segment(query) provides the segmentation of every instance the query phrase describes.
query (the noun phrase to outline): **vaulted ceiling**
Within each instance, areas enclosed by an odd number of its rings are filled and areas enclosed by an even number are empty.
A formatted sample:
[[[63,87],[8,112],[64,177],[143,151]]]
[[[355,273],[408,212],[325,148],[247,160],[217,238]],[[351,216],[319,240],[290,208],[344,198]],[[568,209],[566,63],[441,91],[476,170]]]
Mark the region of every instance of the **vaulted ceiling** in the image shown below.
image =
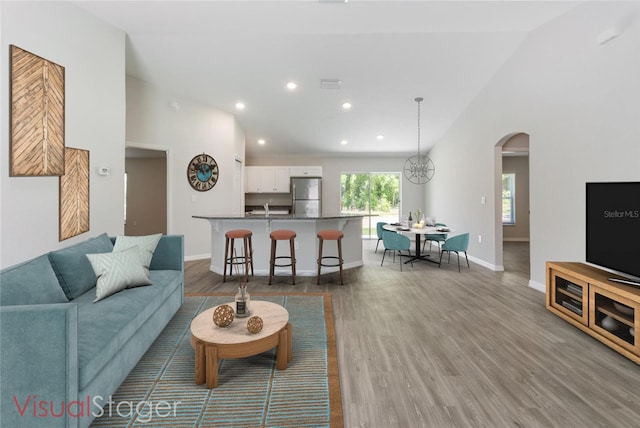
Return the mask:
[[[420,146],[423,152],[446,132],[479,92],[517,49],[528,33],[576,6],[577,2],[521,1],[350,1],[346,3],[312,0],[266,1],[109,1],[75,2],[79,6],[127,33],[127,73],[175,93],[177,102],[188,99],[233,113],[246,133],[248,155],[304,154],[309,155],[408,154],[418,150],[418,106],[414,99],[420,96]],[[340,89],[321,89],[321,79],[338,79]],[[285,88],[289,80],[298,83],[295,91]],[[235,109],[237,101],[246,104],[242,111]],[[352,103],[349,110],[343,108],[344,102]]]

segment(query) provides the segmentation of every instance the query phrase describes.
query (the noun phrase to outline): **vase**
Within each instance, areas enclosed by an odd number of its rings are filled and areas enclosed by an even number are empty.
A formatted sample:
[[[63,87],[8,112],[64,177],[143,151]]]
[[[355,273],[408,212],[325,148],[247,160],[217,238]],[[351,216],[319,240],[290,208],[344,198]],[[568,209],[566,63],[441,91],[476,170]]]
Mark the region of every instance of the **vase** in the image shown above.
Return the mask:
[[[246,289],[246,285],[239,285],[238,291],[235,297],[235,317],[247,317],[250,312],[250,295]]]

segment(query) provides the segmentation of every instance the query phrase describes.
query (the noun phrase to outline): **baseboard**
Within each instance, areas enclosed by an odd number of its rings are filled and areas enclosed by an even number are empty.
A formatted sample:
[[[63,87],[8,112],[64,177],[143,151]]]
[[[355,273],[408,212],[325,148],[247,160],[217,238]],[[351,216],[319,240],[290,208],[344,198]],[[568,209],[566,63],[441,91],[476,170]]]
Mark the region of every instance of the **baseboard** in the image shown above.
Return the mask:
[[[184,261],[192,261],[206,259],[210,259],[212,255],[208,254],[202,254],[200,255],[196,255],[186,256],[184,257]]]
[[[500,265],[495,265],[487,262],[481,259],[479,259],[470,255],[468,255],[469,260],[484,267],[493,271],[504,271],[504,266]]]
[[[528,286],[533,289],[537,291],[539,291],[543,293],[546,293],[546,286],[545,284],[541,284],[535,281],[531,280],[530,279]]]

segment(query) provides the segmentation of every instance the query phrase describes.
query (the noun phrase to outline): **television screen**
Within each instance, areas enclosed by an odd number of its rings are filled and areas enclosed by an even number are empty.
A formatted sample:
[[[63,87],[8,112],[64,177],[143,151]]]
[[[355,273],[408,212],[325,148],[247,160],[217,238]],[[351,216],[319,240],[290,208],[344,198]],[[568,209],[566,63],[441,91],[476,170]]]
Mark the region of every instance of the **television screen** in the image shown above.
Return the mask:
[[[640,279],[640,182],[608,182],[604,183],[586,183],[586,261],[633,277],[636,280]]]

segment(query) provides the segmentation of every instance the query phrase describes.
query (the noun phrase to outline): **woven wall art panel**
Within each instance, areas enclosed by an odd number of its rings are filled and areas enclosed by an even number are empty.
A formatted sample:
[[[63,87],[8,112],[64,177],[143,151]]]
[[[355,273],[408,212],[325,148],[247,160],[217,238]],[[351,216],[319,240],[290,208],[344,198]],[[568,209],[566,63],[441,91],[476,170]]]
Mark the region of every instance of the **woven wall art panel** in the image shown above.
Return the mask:
[[[60,200],[59,203],[60,211],[59,215],[60,229],[60,241],[67,239],[85,232],[89,231],[89,216],[90,212],[89,197],[89,151],[72,148],[65,148],[65,174],[59,178],[60,187],[59,196]]]
[[[10,69],[11,73],[10,170],[10,176],[60,176],[64,174],[65,122],[65,71],[63,67],[11,44],[11,62]]]

